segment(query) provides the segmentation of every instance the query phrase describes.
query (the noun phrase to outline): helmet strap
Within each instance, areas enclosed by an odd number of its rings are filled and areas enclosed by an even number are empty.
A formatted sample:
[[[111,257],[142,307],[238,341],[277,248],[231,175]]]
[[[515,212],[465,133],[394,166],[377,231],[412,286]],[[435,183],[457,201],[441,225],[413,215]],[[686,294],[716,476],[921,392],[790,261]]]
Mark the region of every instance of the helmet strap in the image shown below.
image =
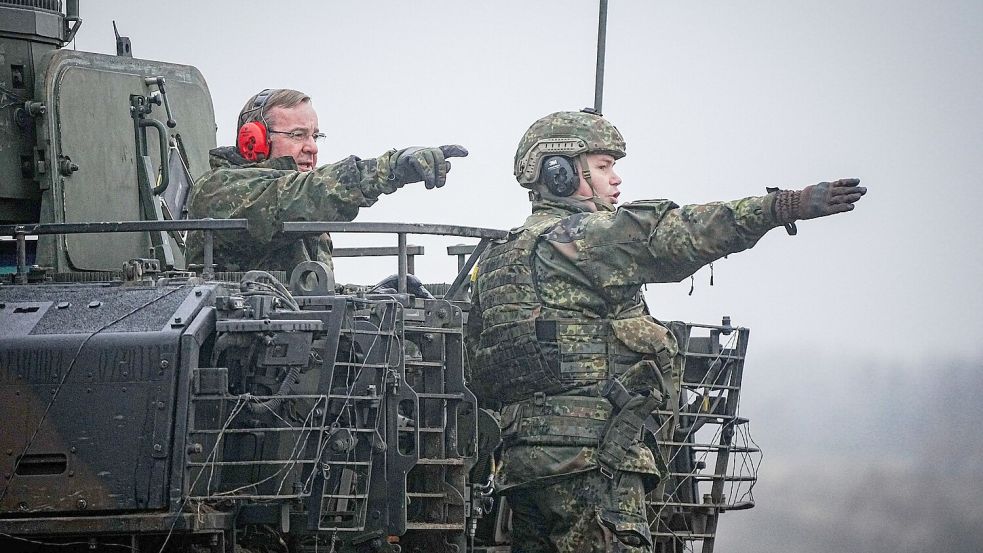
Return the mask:
[[[586,181],[590,187],[592,191],[594,190],[591,177],[590,170],[588,162],[586,153],[582,153],[577,156],[577,161],[580,165],[581,173]]]
[[[596,208],[596,211],[611,212],[615,211],[614,206],[606,201],[597,194],[591,178],[590,170],[587,157],[587,153],[583,153],[577,156],[577,162],[580,166],[580,170],[591,191],[591,197],[575,195],[571,197],[579,200],[591,202]]]

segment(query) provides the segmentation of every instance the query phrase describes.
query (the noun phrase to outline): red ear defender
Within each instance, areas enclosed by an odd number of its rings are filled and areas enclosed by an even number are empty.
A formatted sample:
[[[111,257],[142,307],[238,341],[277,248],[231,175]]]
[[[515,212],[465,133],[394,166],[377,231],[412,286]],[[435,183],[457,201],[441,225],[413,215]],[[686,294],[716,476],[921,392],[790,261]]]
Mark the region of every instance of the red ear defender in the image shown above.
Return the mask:
[[[241,126],[238,132],[237,145],[239,153],[246,159],[253,162],[262,161],[268,158],[270,151],[266,126],[260,122],[252,121]]]

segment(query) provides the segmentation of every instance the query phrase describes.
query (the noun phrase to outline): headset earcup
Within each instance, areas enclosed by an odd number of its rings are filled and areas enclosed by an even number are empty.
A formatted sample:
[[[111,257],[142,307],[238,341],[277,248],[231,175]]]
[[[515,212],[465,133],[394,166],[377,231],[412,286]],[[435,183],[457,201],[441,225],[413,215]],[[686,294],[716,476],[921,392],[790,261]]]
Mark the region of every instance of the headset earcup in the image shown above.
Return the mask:
[[[241,126],[238,132],[237,145],[239,153],[246,159],[250,161],[261,161],[268,158],[270,151],[267,129],[263,123],[256,121],[252,121]]]
[[[566,197],[572,195],[579,187],[579,180],[578,175],[571,160],[564,156],[549,156],[543,159],[543,165],[540,174],[541,181],[545,184],[550,193],[558,197]]]

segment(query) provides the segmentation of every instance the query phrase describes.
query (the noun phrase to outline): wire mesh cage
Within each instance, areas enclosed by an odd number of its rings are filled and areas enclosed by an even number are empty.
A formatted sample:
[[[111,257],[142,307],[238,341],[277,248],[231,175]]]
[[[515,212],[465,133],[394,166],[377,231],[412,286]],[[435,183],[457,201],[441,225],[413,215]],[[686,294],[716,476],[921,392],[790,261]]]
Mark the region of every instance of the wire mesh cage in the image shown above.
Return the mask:
[[[740,416],[740,394],[749,334],[748,328],[732,327],[727,317],[719,326],[675,322],[670,325],[678,339],[680,352],[673,367],[672,382],[673,396],[667,409],[659,412],[663,420],[659,448],[668,468],[668,475],[648,497],[647,505],[652,533],[660,553],[695,551],[698,545],[706,553],[713,551],[718,518],[724,511],[746,509],[754,506],[752,490],[757,478],[760,451],[751,438],[747,419]]]

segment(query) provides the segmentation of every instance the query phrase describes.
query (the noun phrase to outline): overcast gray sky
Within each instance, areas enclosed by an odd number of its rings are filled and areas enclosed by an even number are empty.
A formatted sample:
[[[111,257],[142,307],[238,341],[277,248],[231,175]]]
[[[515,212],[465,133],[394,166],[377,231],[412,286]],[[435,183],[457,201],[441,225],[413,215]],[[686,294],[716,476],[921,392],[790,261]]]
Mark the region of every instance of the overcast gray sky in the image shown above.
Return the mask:
[[[689,282],[648,287],[652,307],[661,317],[714,321],[724,312],[754,330],[756,343],[807,341],[851,352],[923,357],[950,350],[962,355],[978,354],[983,306],[979,208],[983,203],[983,2],[850,1],[654,2],[615,0],[610,3],[604,112],[626,135],[629,155],[619,163],[624,199],[669,198],[679,203],[696,203],[761,194],[766,186],[797,187],[840,177],[859,176],[870,191],[854,213],[802,224],[795,239],[774,230],[753,250],[716,263],[712,289],[707,269],[698,273],[692,297]],[[352,154],[375,156],[391,147],[456,142],[471,148],[471,158],[456,162],[447,187],[432,192],[418,186],[387,197],[358,217],[362,221],[423,221],[507,228],[519,224],[528,211],[527,199],[510,174],[515,146],[529,123],[548,112],[592,105],[597,1],[514,1],[480,2],[455,1],[272,2],[83,2],[77,49],[114,53],[111,19],[132,39],[135,56],[196,65],[212,91],[221,144],[231,144],[236,114],[247,97],[265,87],[292,87],[311,93],[329,140],[319,156],[325,162]],[[384,266],[366,273],[340,262],[340,280],[371,280]],[[425,281],[445,280],[451,264],[420,264]]]
[[[796,238],[773,230],[754,249],[714,264],[714,287],[705,268],[697,274],[692,297],[689,283],[649,285],[647,294],[656,316],[715,323],[724,314],[752,330],[744,405],[767,420],[770,406],[799,397],[836,399],[849,389],[856,407],[892,399],[874,382],[863,393],[842,384],[873,366],[889,381],[902,372],[915,386],[930,382],[951,361],[971,372],[983,368],[983,309],[980,212],[983,196],[983,2],[890,0],[660,2],[611,0],[609,14],[604,113],[626,136],[629,155],[618,163],[624,199],[670,198],[683,205],[762,194],[766,185],[793,188],[841,177],[860,177],[870,191],[853,213],[800,224]],[[310,94],[329,138],[319,157],[324,163],[353,153],[370,158],[392,147],[462,143],[472,156],[456,162],[446,187],[432,191],[410,186],[360,214],[358,221],[413,221],[507,228],[520,224],[530,208],[512,175],[512,160],[519,137],[532,121],[552,111],[582,108],[592,103],[597,1],[278,2],[83,2],[77,49],[114,53],[111,19],[132,39],[135,56],[195,65],[205,75],[212,93],[221,144],[231,144],[236,115],[246,98],[265,87],[294,87]],[[798,433],[762,421],[774,459],[787,453],[812,419],[804,415],[790,424]],[[338,261],[340,281],[371,281],[393,270],[382,266],[359,266]],[[452,262],[443,260],[418,263],[425,281],[449,281]],[[932,405],[945,404],[948,388],[941,383],[926,390]],[[876,439],[857,446],[867,456],[886,454]],[[438,253],[428,240],[410,239]],[[336,236],[339,246],[356,242]]]

